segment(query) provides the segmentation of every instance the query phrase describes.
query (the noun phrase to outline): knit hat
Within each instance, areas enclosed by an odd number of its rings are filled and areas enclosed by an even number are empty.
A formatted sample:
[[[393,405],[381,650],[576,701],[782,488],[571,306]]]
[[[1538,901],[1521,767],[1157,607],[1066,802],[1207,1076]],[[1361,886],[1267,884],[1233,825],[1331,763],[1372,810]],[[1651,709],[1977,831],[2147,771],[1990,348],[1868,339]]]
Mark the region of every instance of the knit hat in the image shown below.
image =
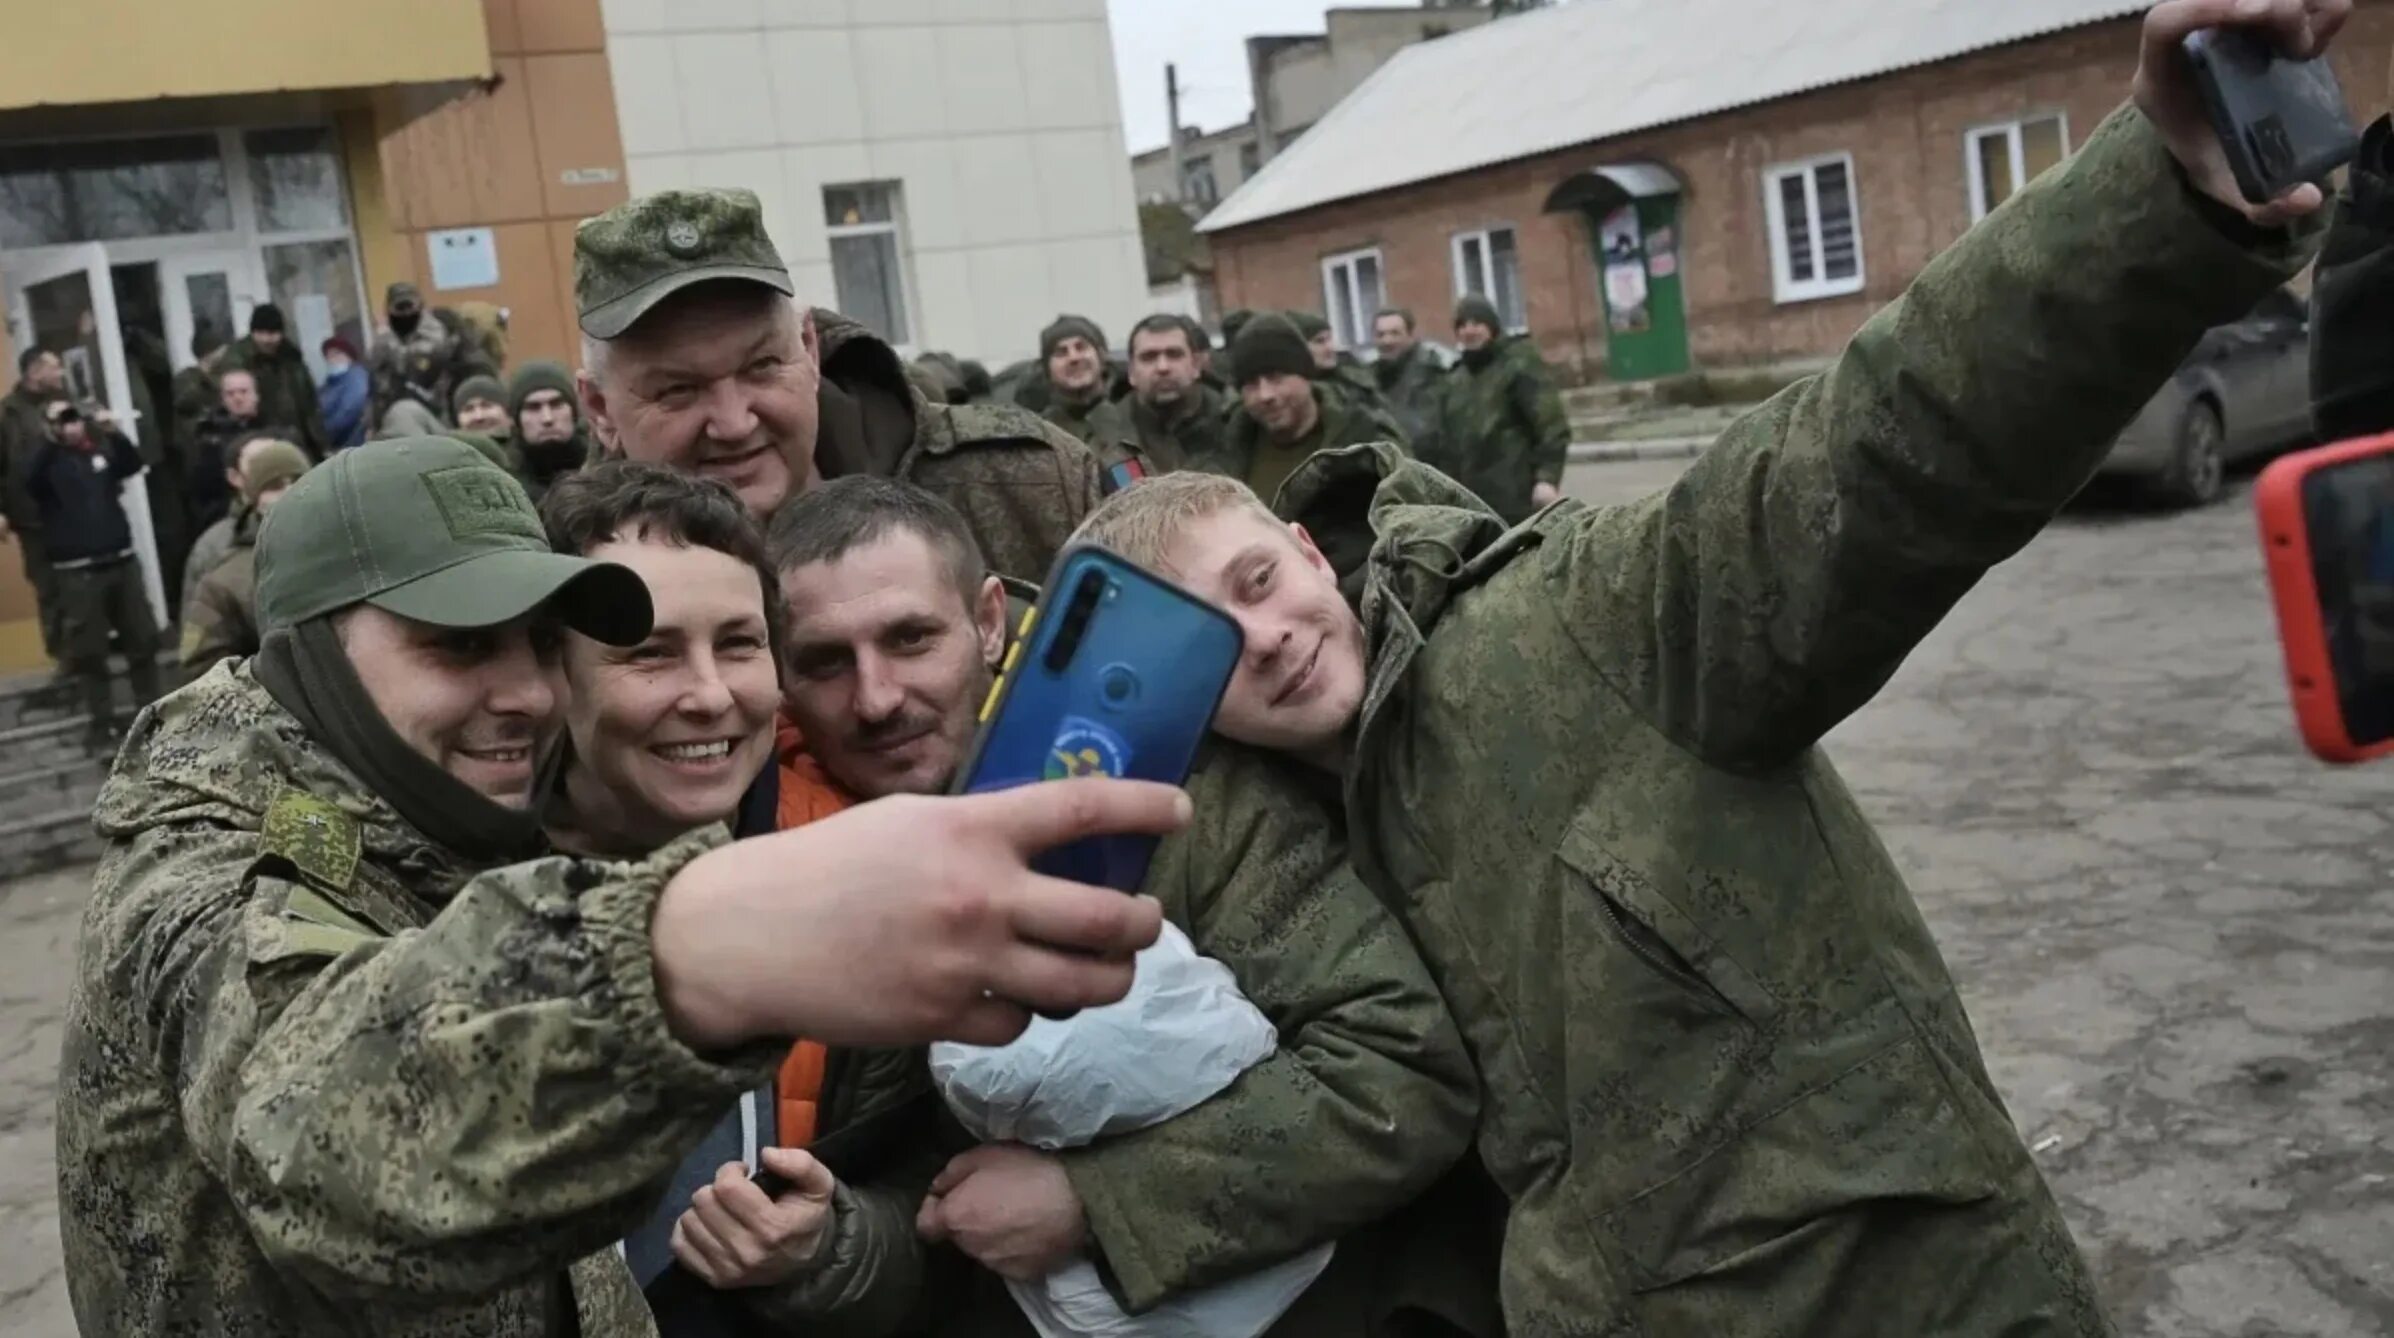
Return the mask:
[[[495,376],[481,374],[468,377],[458,385],[452,397],[452,413],[459,413],[468,402],[482,400],[499,405],[509,404],[508,390]]]
[[[272,303],[264,303],[256,306],[251,313],[248,329],[253,335],[261,332],[282,333],[286,331],[285,317],[279,307]]]
[[[1494,304],[1486,297],[1474,294],[1466,296],[1459,300],[1454,310],[1454,324],[1458,327],[1468,322],[1482,324],[1497,334],[1502,334],[1505,328],[1504,323]]]
[[[525,401],[535,392],[549,390],[562,394],[569,404],[575,405],[578,416],[577,388],[573,376],[563,364],[554,361],[538,360],[523,364],[511,378],[505,398],[511,419],[521,419]]]
[[[1293,311],[1288,314],[1291,321],[1300,334],[1308,341],[1330,331],[1330,324],[1324,317],[1309,311]]]
[[[1057,345],[1069,337],[1078,336],[1088,341],[1103,359],[1108,347],[1103,331],[1089,318],[1073,315],[1061,315],[1043,330],[1040,337],[1040,355],[1042,362],[1052,357]]]
[[[353,362],[359,361],[361,356],[355,345],[345,337],[337,334],[324,340],[320,351],[327,354],[338,351]]]
[[[291,484],[307,472],[310,466],[309,458],[300,447],[286,440],[273,438],[261,441],[247,451],[241,467],[243,501],[254,506],[263,494],[275,488]]]
[[[1268,314],[1258,316],[1246,323],[1230,345],[1230,358],[1234,384],[1242,388],[1268,374],[1281,374],[1312,377],[1318,369],[1305,338],[1288,317]]]

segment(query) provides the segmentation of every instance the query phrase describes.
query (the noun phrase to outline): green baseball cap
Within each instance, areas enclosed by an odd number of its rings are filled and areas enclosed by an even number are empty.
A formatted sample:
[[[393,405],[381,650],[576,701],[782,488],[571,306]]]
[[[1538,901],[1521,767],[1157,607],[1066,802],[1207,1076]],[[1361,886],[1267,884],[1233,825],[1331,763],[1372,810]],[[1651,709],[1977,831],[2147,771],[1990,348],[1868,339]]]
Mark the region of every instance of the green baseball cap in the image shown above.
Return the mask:
[[[574,276],[580,329],[595,339],[616,339],[665,297],[693,284],[718,279],[746,280],[795,295],[786,267],[766,232],[757,195],[742,189],[668,190],[638,197],[577,225],[575,241]]]
[[[569,627],[604,643],[632,646],[649,634],[653,614],[647,588],[629,568],[553,552],[536,510],[519,482],[471,445],[445,437],[416,437],[373,443],[337,453],[294,483],[262,525],[255,552],[257,605],[261,632],[270,632],[362,602],[415,621],[451,628],[496,627],[549,603]]]

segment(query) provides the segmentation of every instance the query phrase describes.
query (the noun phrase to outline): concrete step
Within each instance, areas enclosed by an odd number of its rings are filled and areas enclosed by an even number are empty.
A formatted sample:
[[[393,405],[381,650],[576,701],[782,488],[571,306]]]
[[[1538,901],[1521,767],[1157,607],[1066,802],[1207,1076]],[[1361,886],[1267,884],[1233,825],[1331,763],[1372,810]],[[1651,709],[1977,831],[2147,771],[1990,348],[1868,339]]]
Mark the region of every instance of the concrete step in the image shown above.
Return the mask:
[[[17,676],[0,684],[0,731],[69,718],[81,719],[85,716],[79,684],[70,679],[57,679],[47,673]],[[130,683],[119,660],[112,661],[112,686],[121,721],[130,719],[132,698]],[[161,655],[161,685],[169,691],[182,682],[177,659],[172,655]],[[0,754],[0,768],[8,765],[6,754]]]
[[[24,818],[0,822],[0,880],[12,879],[79,863],[86,863],[98,859],[103,845],[92,829],[89,804],[76,808],[62,808]]]
[[[81,764],[65,763],[0,774],[0,823],[79,805],[88,811],[107,775],[108,759],[90,754]]]

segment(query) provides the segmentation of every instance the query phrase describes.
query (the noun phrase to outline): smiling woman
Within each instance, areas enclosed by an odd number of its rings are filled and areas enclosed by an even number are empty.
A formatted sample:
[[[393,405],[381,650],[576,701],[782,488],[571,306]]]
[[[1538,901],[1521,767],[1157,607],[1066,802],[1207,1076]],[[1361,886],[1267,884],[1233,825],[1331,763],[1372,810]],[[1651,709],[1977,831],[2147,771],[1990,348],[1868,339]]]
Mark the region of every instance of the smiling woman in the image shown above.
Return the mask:
[[[559,481],[544,500],[544,518],[558,550],[628,566],[648,585],[657,612],[650,635],[635,646],[615,647],[570,634],[560,657],[567,696],[567,742],[547,792],[543,820],[558,848],[586,854],[636,858],[693,829],[732,819],[746,790],[770,761],[774,713],[779,703],[780,599],[761,535],[736,496],[723,485],[654,465],[616,461]]]

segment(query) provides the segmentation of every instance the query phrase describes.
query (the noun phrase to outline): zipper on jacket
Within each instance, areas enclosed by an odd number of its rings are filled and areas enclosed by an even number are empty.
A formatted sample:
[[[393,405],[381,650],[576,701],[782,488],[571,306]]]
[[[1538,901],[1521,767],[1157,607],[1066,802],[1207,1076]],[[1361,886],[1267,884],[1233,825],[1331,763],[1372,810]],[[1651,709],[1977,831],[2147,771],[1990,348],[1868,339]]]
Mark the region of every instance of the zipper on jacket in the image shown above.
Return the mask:
[[[1664,978],[1699,996],[1725,1015],[1742,1019],[1744,1015],[1724,994],[1641,921],[1632,930],[1630,922],[1635,917],[1624,917],[1612,897],[1597,888],[1592,888],[1598,902],[1624,946]]]

